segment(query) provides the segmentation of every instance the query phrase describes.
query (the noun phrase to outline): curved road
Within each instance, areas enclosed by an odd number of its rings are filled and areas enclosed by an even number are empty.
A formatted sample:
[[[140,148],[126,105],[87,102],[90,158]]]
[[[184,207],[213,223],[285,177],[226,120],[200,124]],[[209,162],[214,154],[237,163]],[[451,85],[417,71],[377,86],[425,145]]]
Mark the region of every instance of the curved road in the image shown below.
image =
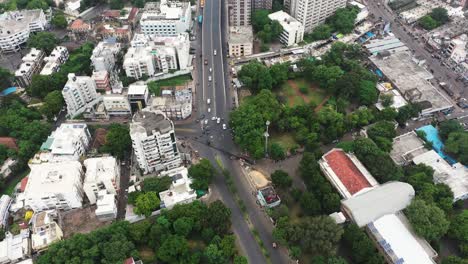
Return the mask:
[[[230,159],[230,153],[239,153],[231,138],[230,129],[222,130],[222,123],[228,124],[229,114],[233,105],[228,75],[227,54],[227,5],[226,0],[205,0],[205,7],[198,10],[197,15],[203,14],[203,23],[195,27],[195,34],[197,38],[195,45],[197,50],[195,64],[196,72],[194,78],[197,83],[195,101],[197,112],[194,112],[194,119],[204,115],[204,119],[199,122],[182,122],[176,125],[176,134],[180,137],[190,140],[193,147],[199,152],[200,156],[208,159],[215,165],[217,160],[222,162],[224,167],[231,173],[239,195],[243,201],[250,219],[249,223],[244,219],[243,214],[227,186],[224,176],[220,174],[214,178],[214,193],[219,193],[223,202],[232,210],[232,228],[237,237],[241,249],[250,263],[268,263],[250,230],[249,225],[258,231],[259,236],[268,251],[271,263],[289,263],[290,260],[285,249],[276,249],[272,247],[273,240],[272,235],[273,225],[261,208],[257,204],[249,184],[243,175],[238,161]],[[212,117],[222,118],[222,122],[211,121]],[[208,124],[204,125],[204,120],[208,120]],[[205,58],[209,64],[204,65]],[[210,98],[210,105],[206,102]]]

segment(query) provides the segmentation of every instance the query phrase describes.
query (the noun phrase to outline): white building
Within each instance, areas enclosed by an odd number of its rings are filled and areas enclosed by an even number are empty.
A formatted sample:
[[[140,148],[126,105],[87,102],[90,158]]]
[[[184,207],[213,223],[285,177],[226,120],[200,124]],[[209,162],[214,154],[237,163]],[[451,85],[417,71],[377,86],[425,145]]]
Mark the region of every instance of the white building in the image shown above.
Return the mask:
[[[127,94],[128,98],[132,111],[140,110],[144,108],[148,105],[150,97],[148,87],[143,81],[139,81],[129,85],[129,86]]]
[[[290,0],[290,14],[300,22],[304,27],[305,32],[308,33],[312,32],[315,27],[325,22],[326,18],[334,14],[335,11],[339,8],[345,8],[347,0]]]
[[[79,16],[80,12],[79,10],[81,5],[80,4],[80,0],[70,0],[65,3],[65,10],[64,10],[66,14],[77,17]]]
[[[0,227],[4,229],[8,223],[9,211],[10,205],[11,207],[12,200],[10,196],[4,194],[4,195],[1,196],[0,201]]]
[[[40,164],[44,162],[78,161],[86,152],[90,144],[91,136],[86,124],[78,123],[71,124],[64,123],[54,131],[42,145],[41,148],[42,152],[38,153],[30,160],[29,164],[30,168],[36,164]]]
[[[195,191],[190,186],[192,180],[188,176],[188,171],[186,167],[181,167],[173,170],[169,171],[166,175],[172,178],[172,183],[168,190],[159,193],[161,201],[161,208],[171,209],[177,204],[184,204],[192,202],[196,199],[197,195]]]
[[[103,190],[110,194],[115,195],[118,193],[120,186],[120,167],[117,161],[114,157],[108,156],[110,157],[89,158],[84,161],[84,165],[86,168],[86,172],[83,187],[87,197],[91,204],[95,204],[98,197],[98,193]]]
[[[63,89],[62,92],[63,97],[67,106],[68,116],[70,117],[74,117],[82,113],[86,108],[91,107],[98,103],[100,98],[96,91],[97,86],[93,79],[88,76],[76,76],[71,72],[68,76],[68,80]]]
[[[162,112],[169,118],[173,120],[178,120],[185,119],[191,116],[192,110],[192,94],[190,90],[187,89],[183,90],[178,90],[174,91],[168,90],[162,90],[162,96],[158,97],[153,97],[152,101],[151,110],[158,110]]]
[[[101,221],[109,221],[114,220],[117,216],[117,206],[114,194],[108,194],[105,190],[101,190],[98,194],[97,199],[97,208],[95,211],[96,217]]]
[[[45,54],[43,51],[33,48],[32,48],[29,53],[22,58],[22,63],[19,67],[19,69],[15,71],[15,75],[16,81],[19,86],[24,88],[30,85],[32,80],[32,76],[40,72],[44,58]]]
[[[69,54],[67,48],[63,46],[56,46],[49,56],[45,57],[44,60],[46,63],[41,72],[39,73],[42,75],[49,75],[53,73],[57,72],[60,70],[60,66],[68,60]]]
[[[12,235],[9,231],[5,233],[5,239],[0,242],[0,264],[16,263],[22,260],[27,259],[31,252],[29,245],[29,231],[23,229],[20,234],[16,235]]]
[[[48,26],[48,22],[44,13],[40,8],[35,10],[30,10],[12,11],[4,13],[0,15],[0,49],[4,52],[16,52],[20,50],[20,46],[26,43],[29,38],[31,32],[36,32],[45,30]]]
[[[130,47],[124,57],[123,67],[125,71],[127,76],[132,78],[139,79],[144,75],[149,76],[154,76],[156,72],[156,68],[154,59],[151,53],[152,50],[151,47],[141,47],[133,48],[135,47]]]
[[[458,37],[454,39],[452,39],[447,49],[447,50],[450,54],[450,58],[456,63],[460,63],[464,62],[467,56],[467,48],[468,38],[466,34],[463,34]]]
[[[109,94],[103,96],[103,100],[104,106],[108,115],[111,116],[127,116],[131,114],[131,108],[130,103],[128,99],[128,95],[126,94]]]
[[[53,209],[69,210],[70,209],[80,208],[82,204],[83,193],[82,182],[83,171],[80,162],[76,161],[67,161],[58,163],[44,163],[35,165],[31,167],[31,171],[28,177],[28,181],[24,193],[24,201],[25,207],[30,208],[36,212]]]
[[[155,8],[147,9],[142,15],[140,20],[141,32],[146,35],[165,36],[175,36],[181,33],[187,32],[190,28],[191,20],[191,10],[189,2],[184,2],[161,0],[160,3],[152,3]]]
[[[35,213],[31,219],[32,225],[31,232],[32,230],[31,241],[31,246],[34,252],[40,252],[46,250],[52,243],[60,241],[63,237],[63,233],[60,227],[53,218],[53,214],[57,213],[51,210],[49,211],[44,211],[39,213]]]
[[[268,15],[269,18],[274,21],[278,21],[283,28],[283,31],[279,37],[281,43],[287,46],[291,46],[295,44],[299,43],[303,41],[304,31],[304,26],[299,22],[284,11],[279,11]]]
[[[229,29],[228,52],[229,56],[235,57],[250,56],[253,52],[253,34],[252,27],[248,26],[240,26],[238,27],[230,27]]]
[[[96,89],[101,92],[109,93],[111,92],[110,77],[107,71],[105,70],[101,70],[99,71],[93,71],[93,73],[91,77],[94,81],[96,84]]]
[[[454,202],[460,200],[464,200],[468,198],[468,170],[465,166],[460,163],[458,163],[451,165],[441,157],[438,153],[433,150],[430,150],[413,158],[413,162],[416,164],[424,164],[434,169],[433,179],[435,183],[443,183],[449,186],[452,191],[454,195]]]
[[[250,0],[229,0],[228,8],[229,12],[229,25],[232,26],[249,26],[251,23],[251,19],[252,1]]]
[[[132,139],[132,144],[135,155],[140,168],[146,173],[168,170],[178,167],[181,163],[181,158],[176,144],[176,140],[173,122],[167,118],[162,112],[158,111],[153,112],[147,111],[141,111],[134,115],[133,121],[130,126],[130,135]]]
[[[117,56],[121,49],[121,44],[116,42],[112,42],[100,41],[94,49],[92,53],[91,60],[92,65],[95,71],[104,71],[112,72],[115,66]]]
[[[356,7],[359,9],[359,13],[358,13],[356,18],[355,23],[358,23],[364,20],[368,17],[369,13],[367,6],[364,5],[364,4],[354,1],[352,1],[348,4]]]

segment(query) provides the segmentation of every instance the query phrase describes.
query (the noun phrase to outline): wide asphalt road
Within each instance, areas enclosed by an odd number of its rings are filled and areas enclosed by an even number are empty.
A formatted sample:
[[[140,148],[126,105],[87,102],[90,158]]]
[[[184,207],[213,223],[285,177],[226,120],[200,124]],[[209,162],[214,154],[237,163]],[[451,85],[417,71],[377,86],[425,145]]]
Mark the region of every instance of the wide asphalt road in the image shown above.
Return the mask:
[[[200,118],[199,122],[182,122],[176,125],[176,135],[189,140],[194,149],[198,151],[200,156],[208,159],[215,165],[217,159],[222,162],[225,168],[230,171],[241,198],[244,202],[250,220],[249,224],[244,220],[243,214],[228,188],[224,177],[220,174],[215,177],[213,185],[223,201],[232,211],[232,228],[238,239],[239,245],[250,263],[263,263],[267,262],[249,227],[250,224],[257,231],[267,250],[270,257],[271,263],[290,263],[289,259],[285,249],[275,249],[271,246],[273,242],[272,233],[273,225],[262,210],[256,203],[256,200],[248,183],[241,171],[237,160],[230,160],[231,153],[236,154],[241,153],[233,142],[229,126],[225,131],[222,127],[223,122],[228,126],[229,113],[233,107],[230,86],[228,79],[227,50],[227,0],[205,0],[205,6],[202,10],[198,10],[197,15],[203,14],[203,22],[194,29],[197,41],[194,45],[197,49],[196,54],[195,66],[196,72],[194,77],[196,84],[195,107],[197,111],[193,113],[195,119]],[[212,117],[221,118],[220,123],[213,121]],[[206,102],[210,98],[210,105]],[[207,65],[203,64],[206,58]]]

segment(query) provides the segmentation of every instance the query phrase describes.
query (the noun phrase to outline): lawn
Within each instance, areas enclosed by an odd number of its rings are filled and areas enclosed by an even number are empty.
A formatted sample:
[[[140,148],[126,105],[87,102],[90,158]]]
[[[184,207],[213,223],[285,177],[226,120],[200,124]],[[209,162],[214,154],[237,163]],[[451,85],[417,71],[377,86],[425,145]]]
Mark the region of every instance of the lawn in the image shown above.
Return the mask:
[[[142,247],[138,249],[138,252],[140,257],[144,264],[145,263],[154,263],[156,260],[155,252],[150,248],[148,247]]]
[[[155,96],[159,96],[161,91],[161,87],[172,86],[178,86],[186,84],[187,82],[192,80],[190,74],[186,74],[186,75],[177,76],[172,78],[161,80],[148,82],[148,87],[151,93],[157,95]]]
[[[293,147],[297,146],[297,144],[294,139],[292,134],[288,133],[276,134],[278,133],[273,133],[271,136],[271,142],[274,142],[279,144],[286,150],[293,148]]]
[[[318,105],[325,99],[327,95],[325,91],[310,83],[303,79],[297,79],[293,80],[290,80],[283,84],[281,88],[277,93],[281,96],[286,97],[287,103],[290,106],[294,106],[304,104],[312,103]]]

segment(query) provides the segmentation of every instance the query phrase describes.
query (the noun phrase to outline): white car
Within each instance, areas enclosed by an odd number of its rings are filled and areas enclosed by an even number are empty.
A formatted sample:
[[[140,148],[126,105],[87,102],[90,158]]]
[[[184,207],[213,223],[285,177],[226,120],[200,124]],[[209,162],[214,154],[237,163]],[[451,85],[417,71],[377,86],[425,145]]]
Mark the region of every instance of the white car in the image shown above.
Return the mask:
[[[214,121],[216,120],[216,117],[214,115],[211,120]]]
[[[207,101],[208,106],[211,102],[211,99],[209,97],[207,100]]]
[[[227,128],[226,124],[224,124],[222,125],[223,129],[224,130],[228,129]]]
[[[211,75],[209,76],[208,77],[208,81],[210,81],[211,83],[212,79]]]
[[[217,118],[217,124],[220,124],[221,118]]]
[[[209,71],[210,72],[212,72],[212,68],[210,66]]]
[[[208,119],[205,119],[204,122],[205,125],[209,124],[208,123]]]
[[[217,53],[216,48],[214,51],[214,54],[216,57]]]
[[[208,108],[208,113],[212,112],[211,111],[211,108]]]

